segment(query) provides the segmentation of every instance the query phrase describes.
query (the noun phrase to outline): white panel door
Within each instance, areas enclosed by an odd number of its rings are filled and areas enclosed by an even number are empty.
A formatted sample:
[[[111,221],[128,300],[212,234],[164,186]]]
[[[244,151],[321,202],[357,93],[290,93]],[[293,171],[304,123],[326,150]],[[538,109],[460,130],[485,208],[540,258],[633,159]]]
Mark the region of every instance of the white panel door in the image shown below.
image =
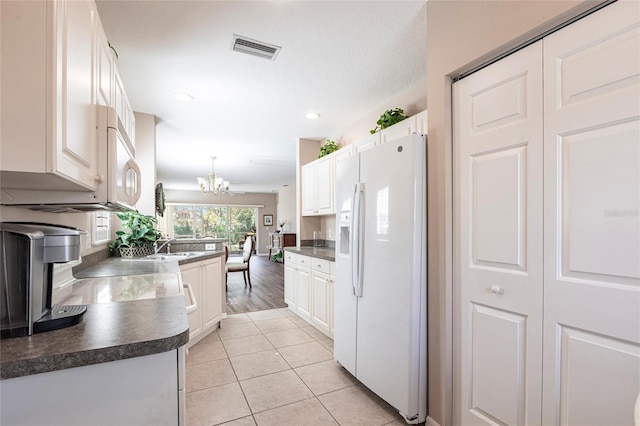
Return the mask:
[[[544,98],[545,106],[544,129],[545,208],[544,377],[543,425],[633,425],[633,406],[640,389],[640,124],[640,2],[631,1],[615,3],[549,36],[544,39]]]
[[[473,425],[478,424],[535,425],[541,423],[542,315],[543,289],[542,274],[542,43],[538,42],[456,83],[454,89],[455,215],[455,283],[458,296],[455,353],[460,354],[457,363],[455,424]]]

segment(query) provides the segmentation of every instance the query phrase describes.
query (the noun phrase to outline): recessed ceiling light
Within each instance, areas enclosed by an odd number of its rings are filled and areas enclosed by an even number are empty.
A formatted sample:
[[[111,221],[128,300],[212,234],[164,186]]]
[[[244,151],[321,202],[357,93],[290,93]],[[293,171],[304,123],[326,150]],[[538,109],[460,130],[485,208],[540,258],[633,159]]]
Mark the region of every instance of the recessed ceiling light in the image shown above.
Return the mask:
[[[182,101],[189,102],[193,100],[194,99],[193,96],[190,95],[186,93],[180,92],[178,92],[173,95],[175,99]]]
[[[311,112],[309,113],[308,113],[304,116],[308,119],[318,119],[320,116],[321,115],[315,112]]]

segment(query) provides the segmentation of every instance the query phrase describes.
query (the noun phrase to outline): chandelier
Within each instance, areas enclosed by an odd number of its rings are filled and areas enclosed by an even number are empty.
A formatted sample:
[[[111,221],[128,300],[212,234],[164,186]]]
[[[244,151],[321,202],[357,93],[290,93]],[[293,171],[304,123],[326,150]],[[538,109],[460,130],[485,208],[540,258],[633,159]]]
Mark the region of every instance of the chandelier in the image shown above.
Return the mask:
[[[224,180],[220,177],[217,177],[214,170],[214,162],[217,157],[212,155],[211,160],[212,165],[211,172],[207,174],[207,177],[205,178],[198,177],[197,179],[200,189],[203,194],[212,194],[216,195],[221,194],[230,194],[229,183],[231,182]]]

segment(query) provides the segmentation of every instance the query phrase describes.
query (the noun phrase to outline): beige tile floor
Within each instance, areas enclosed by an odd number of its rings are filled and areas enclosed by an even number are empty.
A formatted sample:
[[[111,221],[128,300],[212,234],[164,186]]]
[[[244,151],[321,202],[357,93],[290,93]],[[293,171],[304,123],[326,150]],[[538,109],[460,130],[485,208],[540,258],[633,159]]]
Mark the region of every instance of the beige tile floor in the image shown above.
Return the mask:
[[[205,426],[222,425],[237,426],[252,425],[297,426],[334,425],[399,426],[404,424],[395,410],[361,385],[347,372],[333,360],[333,341],[300,319],[287,309],[275,309],[228,316],[222,323],[221,328],[191,348],[186,358],[187,426]]]

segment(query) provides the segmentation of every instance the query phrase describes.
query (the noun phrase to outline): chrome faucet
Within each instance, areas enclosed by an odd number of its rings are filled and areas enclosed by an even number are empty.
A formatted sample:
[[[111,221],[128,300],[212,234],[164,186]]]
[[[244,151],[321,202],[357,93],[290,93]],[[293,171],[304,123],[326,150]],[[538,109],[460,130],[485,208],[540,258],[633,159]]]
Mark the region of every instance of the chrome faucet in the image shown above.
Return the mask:
[[[155,249],[155,254],[158,254],[166,245],[167,247],[167,252],[165,253],[169,254],[170,252],[170,244],[171,242],[177,240],[174,238],[170,238]],[[157,241],[156,244],[157,246]]]

